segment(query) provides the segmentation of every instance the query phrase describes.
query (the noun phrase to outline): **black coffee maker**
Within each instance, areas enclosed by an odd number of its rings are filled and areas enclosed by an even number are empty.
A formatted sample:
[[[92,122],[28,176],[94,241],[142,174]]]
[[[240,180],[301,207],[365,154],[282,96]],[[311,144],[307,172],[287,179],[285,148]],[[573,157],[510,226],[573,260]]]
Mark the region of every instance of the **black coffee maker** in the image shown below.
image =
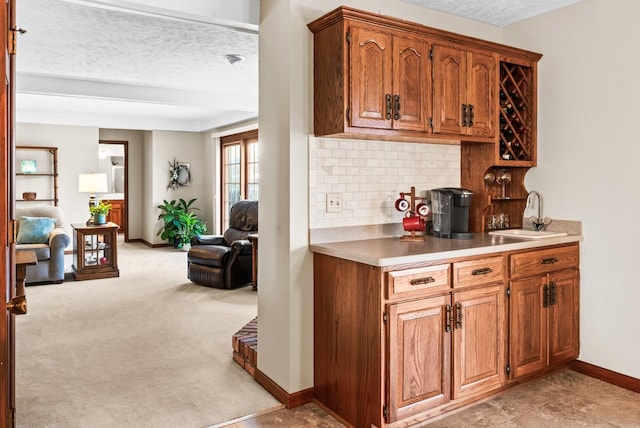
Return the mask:
[[[471,239],[474,234],[468,231],[469,215],[469,208],[471,200],[472,192],[466,189],[450,187],[452,188],[440,188],[431,190],[432,219],[433,227],[433,235],[437,237],[457,239]]]

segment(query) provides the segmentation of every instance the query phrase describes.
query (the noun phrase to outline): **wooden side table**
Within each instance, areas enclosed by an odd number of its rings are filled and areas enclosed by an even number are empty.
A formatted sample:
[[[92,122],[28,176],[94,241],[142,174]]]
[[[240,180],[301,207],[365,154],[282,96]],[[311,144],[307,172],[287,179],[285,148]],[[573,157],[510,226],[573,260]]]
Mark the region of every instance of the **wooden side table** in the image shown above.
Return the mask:
[[[96,225],[88,226],[84,224],[72,224],[73,232],[73,274],[76,280],[97,279],[115,277],[119,277],[119,271],[117,263],[117,234],[119,227],[117,224],[109,222],[103,225]]]
[[[257,291],[257,286],[258,286],[257,282],[258,264],[258,233],[249,233],[246,238],[251,242],[252,248],[252,281],[251,283],[253,291]]]

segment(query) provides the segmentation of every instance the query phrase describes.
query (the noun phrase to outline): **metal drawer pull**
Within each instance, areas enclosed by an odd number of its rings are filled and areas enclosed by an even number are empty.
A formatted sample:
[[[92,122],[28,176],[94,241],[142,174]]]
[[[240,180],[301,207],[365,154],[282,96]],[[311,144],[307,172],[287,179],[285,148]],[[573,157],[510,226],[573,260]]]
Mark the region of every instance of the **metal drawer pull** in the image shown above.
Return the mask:
[[[412,279],[410,282],[411,285],[422,285],[431,283],[435,282],[435,279],[432,277],[426,277],[422,278]]]
[[[447,304],[445,307],[445,332],[451,332],[452,330],[453,315],[452,312],[452,306]]]
[[[549,264],[553,264],[558,262],[558,259],[551,257],[553,258],[547,258],[542,260],[541,263],[542,264],[546,265]]]
[[[476,269],[472,271],[472,275],[476,276],[477,275],[485,275],[493,272],[493,269],[486,267],[487,268]]]

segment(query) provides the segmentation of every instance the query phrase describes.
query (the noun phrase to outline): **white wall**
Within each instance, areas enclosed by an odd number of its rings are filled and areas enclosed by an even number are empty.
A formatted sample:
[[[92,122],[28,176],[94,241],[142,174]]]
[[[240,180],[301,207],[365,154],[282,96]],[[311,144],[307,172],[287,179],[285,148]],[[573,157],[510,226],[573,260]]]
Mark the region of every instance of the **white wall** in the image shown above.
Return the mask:
[[[144,221],[142,227],[142,239],[149,243],[154,242],[157,228],[157,222],[153,221],[157,216],[157,211],[154,196],[154,181],[152,176],[154,163],[153,136],[152,131],[145,131],[143,135],[143,151],[144,155],[142,159],[142,206],[141,210],[143,219],[149,219],[152,221]]]
[[[74,223],[85,223],[90,217],[88,206],[89,194],[78,193],[78,182],[79,174],[97,172],[98,168],[98,128],[73,126],[32,124],[18,123],[16,127],[16,145],[51,146],[58,148],[58,193],[59,201],[58,205],[65,214],[67,232],[72,233],[70,225]]]
[[[169,201],[183,199],[187,201],[196,198],[197,200],[192,207],[201,209],[207,203],[201,199],[205,193],[206,185],[206,178],[209,162],[205,157],[205,151],[201,133],[188,132],[152,131],[151,138],[152,154],[145,153],[146,157],[152,158],[151,172],[145,171],[152,180],[153,186],[153,196],[152,205],[155,209],[152,213],[152,218],[157,218],[161,211],[155,207],[165,200]],[[182,186],[174,190],[167,187],[169,180],[169,168],[174,159],[179,162],[190,163],[192,180],[190,186]],[[156,236],[162,225],[162,221],[156,221],[153,233],[152,239],[147,241],[153,244],[161,244],[167,242]],[[201,212],[196,211],[197,216],[202,217]],[[205,218],[208,226],[211,221]]]
[[[527,188],[540,190],[544,197],[545,214],[552,217],[582,220],[585,239],[581,246],[581,360],[640,379],[640,310],[640,286],[636,269],[640,213],[638,161],[640,157],[640,142],[634,130],[640,111],[637,98],[640,93],[640,59],[633,46],[640,38],[640,28],[636,19],[640,14],[640,3],[634,0],[617,0],[614,5],[607,0],[586,0],[575,5],[510,27],[505,30],[505,42],[519,45],[544,54],[539,66],[539,108],[538,167],[527,175]]]

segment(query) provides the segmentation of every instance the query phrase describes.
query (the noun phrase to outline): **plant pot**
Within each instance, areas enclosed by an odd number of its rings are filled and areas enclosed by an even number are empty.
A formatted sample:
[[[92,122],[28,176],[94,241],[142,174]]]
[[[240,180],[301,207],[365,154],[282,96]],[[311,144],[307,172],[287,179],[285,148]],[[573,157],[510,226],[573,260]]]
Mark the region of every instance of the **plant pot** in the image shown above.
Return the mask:
[[[36,199],[36,192],[23,192],[23,194],[22,195],[24,200],[27,200],[32,201]]]
[[[183,246],[181,248],[182,251],[188,252],[191,247],[191,244],[183,244]]]
[[[94,214],[94,224],[99,225],[105,224],[106,222],[106,214]]]

